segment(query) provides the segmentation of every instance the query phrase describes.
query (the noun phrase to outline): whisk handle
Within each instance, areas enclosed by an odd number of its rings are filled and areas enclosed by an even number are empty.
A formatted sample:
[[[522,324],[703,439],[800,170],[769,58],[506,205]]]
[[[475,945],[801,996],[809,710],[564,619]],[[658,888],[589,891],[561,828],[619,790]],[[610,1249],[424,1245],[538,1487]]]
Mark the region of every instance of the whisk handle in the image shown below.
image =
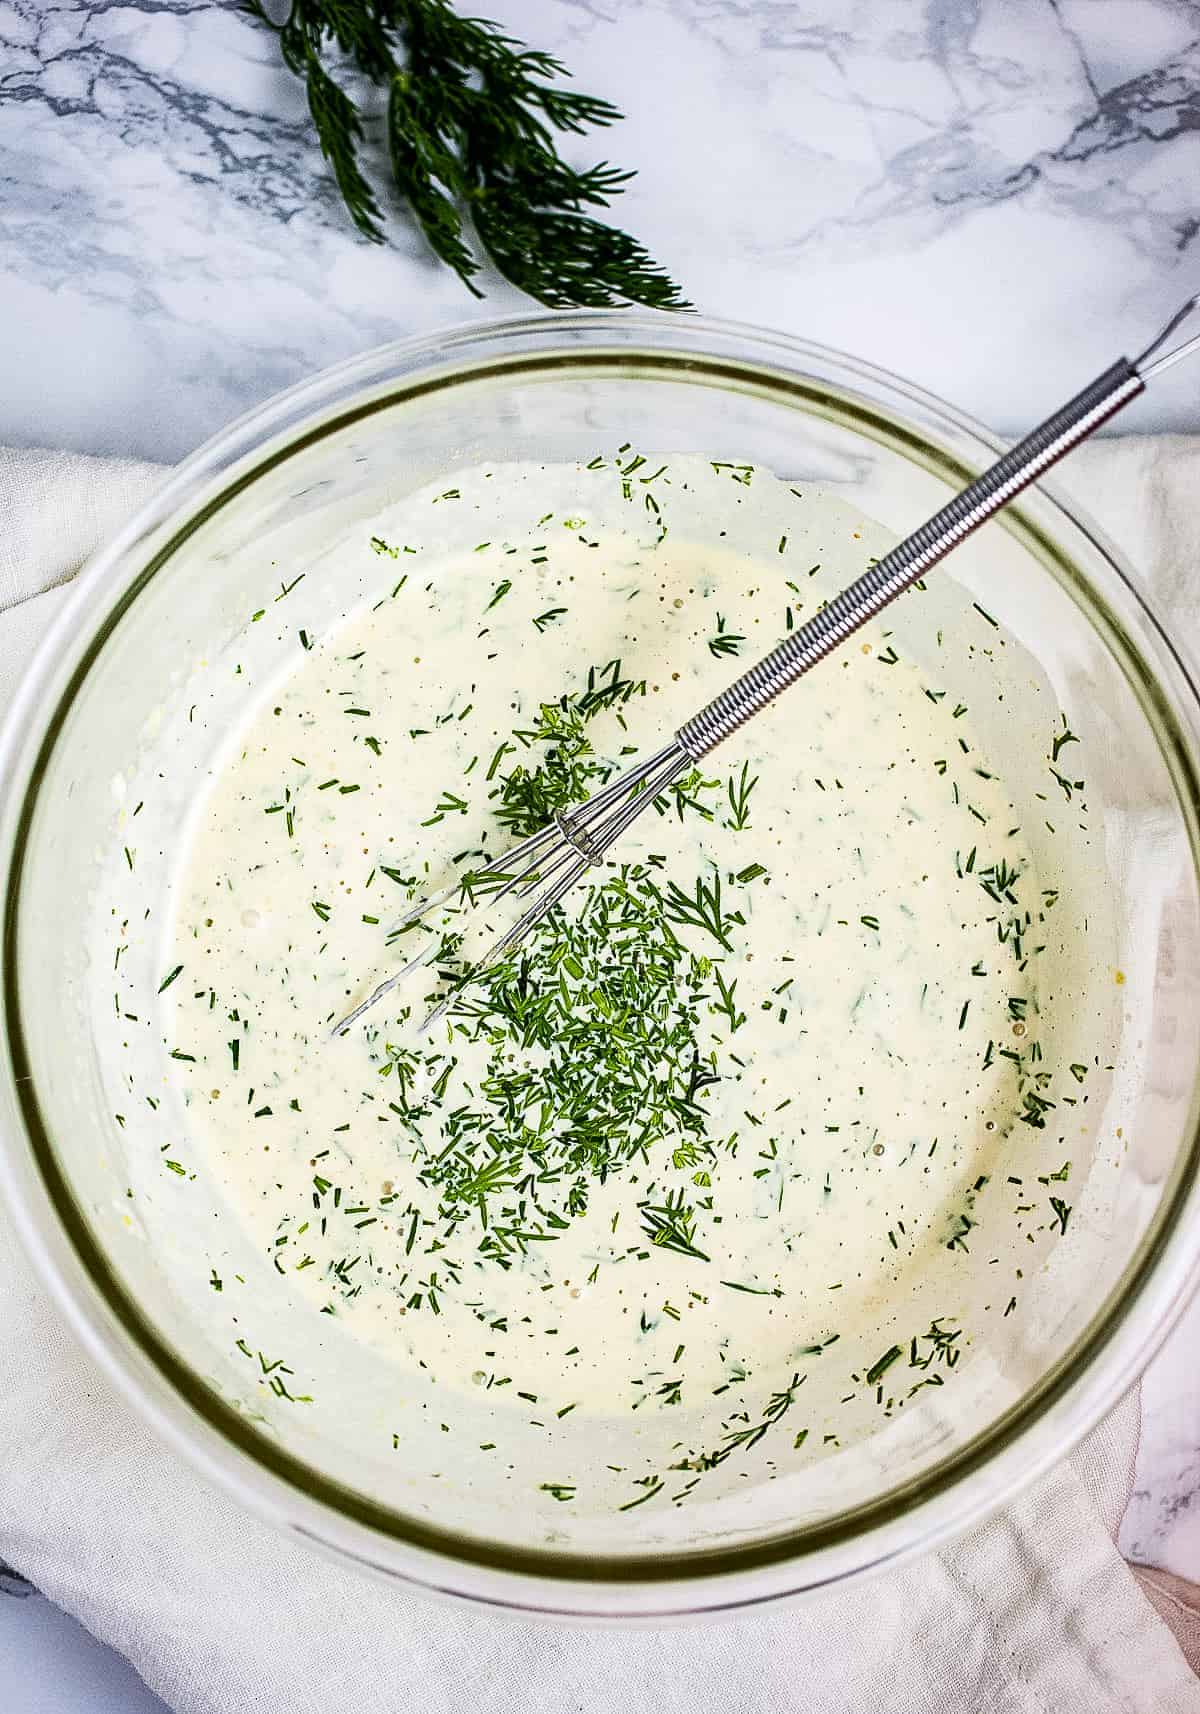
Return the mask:
[[[678,729],[675,742],[695,762],[715,748],[876,615],[975,530],[1146,388],[1139,371],[1123,357],[1005,454],[928,520]]]

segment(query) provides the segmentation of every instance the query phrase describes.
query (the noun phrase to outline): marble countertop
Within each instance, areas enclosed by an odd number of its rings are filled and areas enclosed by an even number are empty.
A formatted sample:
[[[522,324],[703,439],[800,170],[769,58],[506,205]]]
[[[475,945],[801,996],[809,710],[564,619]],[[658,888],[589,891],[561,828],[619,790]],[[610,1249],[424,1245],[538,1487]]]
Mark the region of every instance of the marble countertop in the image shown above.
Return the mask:
[[[768,324],[852,351],[912,377],[1007,433],[1024,428],[1122,351],[1133,350],[1200,281],[1200,12],[1199,0],[541,0],[489,0],[478,8],[563,58],[587,89],[617,101],[628,117],[597,150],[640,170],[619,211],[705,312]],[[529,306],[494,277],[481,304],[431,261],[401,213],[390,218],[391,246],[369,246],[350,229],[312,137],[300,89],[279,66],[275,40],[234,5],[177,0],[0,0],[0,441],[175,459],[258,400],[323,366],[387,339]],[[1195,1306],[1148,1373],[1137,1481],[1121,1540],[1128,1555],[1200,1581],[1200,1310]],[[0,1678],[32,1687],[22,1707],[139,1710],[141,1692],[110,1663],[91,1667],[40,1600],[0,1599]],[[1200,431],[1196,370],[1180,367],[1121,421],[1128,429]]]
[[[545,0],[492,0],[482,9],[560,55],[587,89],[612,97],[629,116],[599,146],[639,172],[619,210],[705,311],[783,328],[853,351],[921,381],[1004,431],[1028,423],[1154,326],[1196,280],[1200,241],[1200,5],[1188,0]],[[391,220],[392,248],[360,242],[349,227],[313,139],[299,86],[279,65],[275,39],[232,5],[183,0],[5,0],[0,6],[0,170],[4,266],[0,292],[0,438],[173,459],[252,403],[322,366],[390,338],[526,305],[499,280],[481,305],[430,259],[402,216]],[[1195,428],[1194,387],[1177,373],[1126,424]]]

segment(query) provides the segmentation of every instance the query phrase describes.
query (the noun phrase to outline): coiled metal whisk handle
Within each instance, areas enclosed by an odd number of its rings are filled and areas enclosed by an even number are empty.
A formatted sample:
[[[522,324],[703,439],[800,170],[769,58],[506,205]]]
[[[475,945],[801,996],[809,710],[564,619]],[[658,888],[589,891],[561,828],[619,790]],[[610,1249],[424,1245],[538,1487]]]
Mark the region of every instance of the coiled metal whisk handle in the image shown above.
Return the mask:
[[[1200,345],[1200,336],[1151,363],[1156,352],[1200,301],[1192,297],[1136,360],[1120,359],[1004,455],[933,516],[679,728],[675,742],[692,761],[699,761],[874,617],[975,530],[1145,389],[1147,379]]]

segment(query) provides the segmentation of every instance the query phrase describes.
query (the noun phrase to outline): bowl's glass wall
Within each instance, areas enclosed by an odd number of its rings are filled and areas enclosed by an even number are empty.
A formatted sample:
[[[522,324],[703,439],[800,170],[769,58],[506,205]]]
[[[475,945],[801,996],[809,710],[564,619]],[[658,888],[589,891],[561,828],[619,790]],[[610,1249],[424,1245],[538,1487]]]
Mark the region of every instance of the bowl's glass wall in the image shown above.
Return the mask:
[[[121,571],[134,596],[111,624],[103,611],[83,614],[71,664],[89,656],[42,761],[19,874],[15,1024],[28,1075],[25,1109],[109,1274],[108,1297],[189,1373],[194,1402],[220,1425],[240,1418],[242,1442],[299,1485],[402,1536],[423,1523],[466,1554],[552,1553],[584,1573],[603,1554],[700,1569],[713,1553],[776,1539],[791,1552],[856,1528],[855,1510],[894,1496],[900,1510],[930,1496],[954,1457],[977,1448],[1111,1325],[1189,1168],[1200,1045],[1200,904],[1196,885],[1190,737],[1178,720],[1188,688],[1101,550],[1042,497],[962,550],[929,590],[896,609],[896,632],[918,657],[977,599],[1000,622],[1008,663],[947,654],[942,677],[949,695],[971,702],[982,678],[1007,670],[1022,702],[978,704],[975,728],[1015,791],[1031,796],[1044,786],[1044,745],[1029,740],[1071,709],[1087,734],[1088,838],[1073,851],[1089,921],[1077,923],[1090,993],[1110,983],[1112,1060],[1095,1068],[1088,1107],[1072,1115],[1076,1174],[1070,1232],[1036,1260],[1021,1309],[994,1346],[974,1352],[955,1382],[872,1437],[744,1480],[730,1467],[689,1506],[639,1509],[637,1531],[610,1507],[562,1506],[537,1489],[548,1473],[621,1462],[620,1428],[568,1422],[532,1438],[481,1399],[449,1469],[438,1417],[334,1326],[320,1330],[205,1185],[201,1162],[160,1170],[175,1097],[154,1058],[164,1050],[159,1000],[177,833],[203,788],[225,732],[188,726],[189,683],[225,681],[228,731],[244,710],[236,663],[265,580],[289,582],[347,525],[428,482],[494,460],[577,461],[632,440],[648,454],[696,452],[834,488],[900,536],[932,511],[980,460],[965,431],[831,364],[805,378],[770,365],[578,353],[548,362],[537,353],[509,355],[499,367],[451,363],[417,389],[395,380],[297,438],[289,434],[213,480],[208,507],[194,499],[184,528],[137,544]],[[306,624],[328,629],[357,594],[328,576],[306,592]],[[235,1310],[246,1345],[288,1365],[288,1390],[314,1397],[307,1408],[265,1386],[257,1363],[235,1347]],[[145,1040],[145,1083],[115,1086],[115,1045]],[[137,1003],[114,1005],[110,976],[116,945]],[[499,1440],[511,1449],[501,1481],[494,1459],[460,1449]],[[1063,1056],[1087,1059],[1067,1017],[1061,1023]],[[977,1256],[966,1293],[987,1292],[986,1255]],[[138,814],[139,781],[150,767],[160,779]],[[248,1282],[236,1300],[211,1275]]]

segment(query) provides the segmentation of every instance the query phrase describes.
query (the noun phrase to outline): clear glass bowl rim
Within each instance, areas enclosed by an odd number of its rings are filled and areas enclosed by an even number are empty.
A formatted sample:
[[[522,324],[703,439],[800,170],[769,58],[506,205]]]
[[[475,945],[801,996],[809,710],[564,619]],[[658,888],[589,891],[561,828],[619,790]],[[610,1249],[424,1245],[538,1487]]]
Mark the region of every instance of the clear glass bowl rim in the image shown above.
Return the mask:
[[[966,415],[905,380],[836,351],[756,327],[697,316],[615,311],[546,314],[471,323],[383,346],[317,374],[246,413],[178,465],[120,532],[86,564],[21,683],[0,736],[0,862],[4,891],[4,1058],[0,1086],[21,1123],[0,1129],[0,1180],[22,1242],[76,1334],[130,1402],[173,1447],[255,1513],[340,1559],[416,1587],[531,1612],[592,1619],[657,1618],[727,1611],[820,1589],[922,1552],[985,1516],[1063,1456],[1130,1388],[1200,1282],[1200,1133],[1195,1122],[1170,1188],[1121,1284],[1073,1347],[1020,1403],[925,1475],[823,1525],[666,1565],[494,1548],[366,1503],[289,1458],[218,1401],[130,1303],[79,1212],[20,1071],[26,1063],[14,974],[20,866],[39,779],[70,697],[83,679],[91,654],[178,540],[264,469],[358,417],[426,389],[478,380],[511,362],[520,373],[611,362],[644,380],[639,362],[672,366],[676,378],[741,378],[758,386],[861,403],[916,460],[954,480],[982,469],[1002,444]],[[1083,537],[1117,580],[1151,643],[1151,683],[1189,762],[1193,827],[1200,802],[1193,759],[1200,746],[1200,696],[1186,666],[1119,554],[1074,505],[1042,483],[1039,490],[1057,524]],[[82,631],[90,640],[64,689],[60,667]]]

